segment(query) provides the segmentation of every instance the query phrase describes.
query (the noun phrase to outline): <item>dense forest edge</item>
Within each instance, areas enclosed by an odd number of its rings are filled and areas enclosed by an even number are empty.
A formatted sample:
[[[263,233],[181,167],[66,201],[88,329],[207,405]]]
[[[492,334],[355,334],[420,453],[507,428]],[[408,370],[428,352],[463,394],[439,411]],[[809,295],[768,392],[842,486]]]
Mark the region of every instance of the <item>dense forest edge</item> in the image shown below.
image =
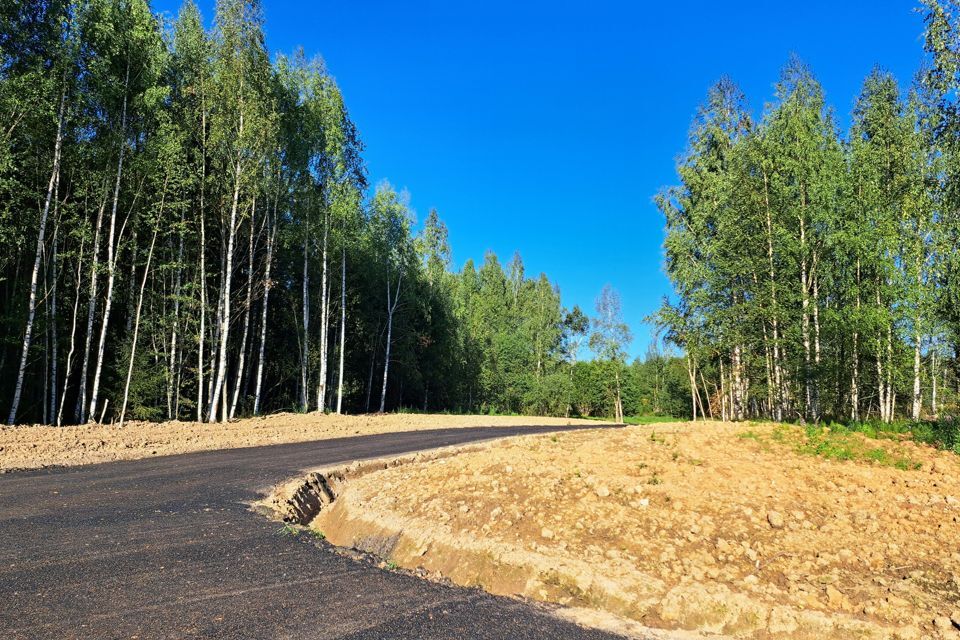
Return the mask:
[[[869,431],[907,431],[911,422],[927,441],[960,450],[955,416],[958,396],[957,353],[960,336],[960,214],[960,100],[960,4],[926,0],[921,9],[926,24],[924,62],[906,92],[891,74],[878,67],[868,75],[855,102],[849,130],[843,134],[814,74],[800,59],[790,59],[776,85],[774,99],[755,120],[734,81],[724,78],[711,89],[691,128],[688,148],[679,161],[680,184],[662,191],[656,201],[666,220],[666,269],[676,291],[653,318],[671,342],[681,348],[686,358],[693,416],[712,413],[731,420],[765,419],[813,424],[836,421]]]
[[[406,194],[383,181],[371,191],[362,157],[363,145],[336,83],[321,59],[268,53],[258,2],[220,0],[210,30],[195,4],[187,2],[173,20],[154,13],[146,0],[55,1],[5,4],[0,11],[0,110],[5,118],[0,143],[0,370],[6,422],[57,424],[170,419],[212,421],[279,411],[379,412],[402,410],[599,416],[686,413],[681,371],[676,358],[658,353],[626,367],[627,330],[616,291],[602,291],[595,318],[561,305],[558,287],[544,275],[528,276],[518,253],[504,266],[493,253],[454,272],[446,227],[435,210],[418,225]],[[588,342],[597,359],[577,361]]]
[[[646,356],[628,363],[630,336],[615,289],[604,287],[589,313],[562,305],[559,287],[544,274],[529,276],[518,253],[505,263],[492,253],[455,271],[445,224],[435,209],[418,222],[406,194],[385,182],[369,185],[362,141],[335,80],[320,58],[268,52],[260,3],[249,0],[217,0],[212,29],[189,0],[174,18],[154,13],[146,0],[51,0],[3,5],[0,16],[0,260],[0,406],[9,423],[64,424],[168,419],[214,421],[280,411],[360,412],[407,411],[506,413],[594,417],[664,416],[843,424],[869,432],[918,432],[937,445],[960,449],[957,427],[960,276],[960,180],[960,12],[955,2],[926,1],[925,62],[907,91],[879,67],[865,81],[845,133],[811,70],[797,58],[786,63],[772,100],[757,119],[732,79],[718,81],[696,115],[678,168],[679,182],[655,197],[666,224],[665,269],[675,289],[649,321],[657,334]]]

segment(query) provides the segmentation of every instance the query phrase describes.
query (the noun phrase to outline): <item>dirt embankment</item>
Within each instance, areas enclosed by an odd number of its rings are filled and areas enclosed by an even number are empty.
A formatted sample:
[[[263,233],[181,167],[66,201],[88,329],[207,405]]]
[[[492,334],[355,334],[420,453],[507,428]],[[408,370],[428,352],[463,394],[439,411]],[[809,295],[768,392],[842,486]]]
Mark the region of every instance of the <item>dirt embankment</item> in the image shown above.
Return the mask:
[[[757,638],[960,638],[960,457],[909,443],[870,443],[891,449],[890,459],[911,461],[907,470],[873,461],[835,461],[801,453],[784,438],[769,438],[776,428],[714,424],[661,425],[519,438],[487,444],[455,456],[420,460],[361,473],[338,485],[336,501],[322,509],[311,524],[334,543],[378,553],[392,563],[500,594],[517,595],[620,616],[649,627]]]
[[[428,415],[402,414],[347,416],[308,414],[278,414],[260,418],[245,419],[227,423],[166,422],[162,423],[129,422],[121,428],[107,425],[89,425],[62,427],[38,426],[0,427],[0,470],[35,468],[57,465],[77,465],[198,451],[299,442],[363,435],[433,429],[490,426],[500,427],[538,425],[597,424],[592,421],[537,417]]]

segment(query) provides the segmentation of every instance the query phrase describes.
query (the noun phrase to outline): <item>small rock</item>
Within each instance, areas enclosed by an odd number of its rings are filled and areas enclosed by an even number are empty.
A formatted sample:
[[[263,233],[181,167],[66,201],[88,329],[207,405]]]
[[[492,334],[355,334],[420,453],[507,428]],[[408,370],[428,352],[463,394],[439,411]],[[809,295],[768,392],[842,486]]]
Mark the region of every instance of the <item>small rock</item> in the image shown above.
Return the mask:
[[[933,622],[935,628],[940,631],[947,631],[952,629],[953,623],[949,617],[941,616],[934,619]]]
[[[847,609],[849,605],[849,601],[843,593],[831,585],[828,585],[826,589],[826,594],[828,599],[828,603],[831,608],[838,609]]]
[[[459,509],[461,513],[465,514],[469,512],[470,511],[470,507],[466,505],[461,505]]]
[[[779,513],[775,511],[771,511],[767,513],[767,518],[768,522],[772,528],[777,529],[783,528],[784,524],[784,520],[783,516]]]
[[[951,614],[950,618],[954,626],[960,629],[960,610],[956,610]]]
[[[609,496],[610,492],[609,488],[604,485],[600,485],[595,490],[597,497],[604,498]]]
[[[554,537],[554,532],[550,529],[546,527],[544,527],[541,531],[541,536],[545,539],[553,539]]]
[[[638,501],[639,506],[641,507],[645,507],[649,506],[650,501],[649,498],[643,498]]]

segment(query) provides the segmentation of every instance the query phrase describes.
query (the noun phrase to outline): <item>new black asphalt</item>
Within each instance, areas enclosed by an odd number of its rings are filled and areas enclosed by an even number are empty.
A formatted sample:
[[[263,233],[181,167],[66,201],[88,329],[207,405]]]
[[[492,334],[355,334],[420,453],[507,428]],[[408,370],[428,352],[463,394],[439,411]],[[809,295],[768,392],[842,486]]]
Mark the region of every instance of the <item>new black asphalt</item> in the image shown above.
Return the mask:
[[[504,638],[611,639],[615,636],[569,624],[532,605],[475,591],[431,583],[410,575],[386,571],[278,531],[278,524],[249,510],[246,504],[261,497],[260,492],[310,467],[523,433],[558,431],[558,427],[526,428],[499,427],[424,431],[196,453],[60,469],[16,472],[0,476],[0,638],[212,638],[435,639]]]

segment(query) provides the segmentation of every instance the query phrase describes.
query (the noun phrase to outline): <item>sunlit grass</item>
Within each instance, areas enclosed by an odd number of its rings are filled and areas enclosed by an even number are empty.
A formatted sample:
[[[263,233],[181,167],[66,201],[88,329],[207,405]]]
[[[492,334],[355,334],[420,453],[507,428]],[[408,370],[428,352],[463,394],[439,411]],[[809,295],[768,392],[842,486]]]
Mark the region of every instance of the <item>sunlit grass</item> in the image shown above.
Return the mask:
[[[907,439],[908,436],[881,431],[872,436],[868,432],[856,431],[841,425],[822,426],[812,425],[804,427],[779,423],[767,434],[752,430],[747,430],[738,434],[738,438],[753,440],[762,444],[773,442],[789,447],[799,454],[814,456],[836,461],[849,461],[869,463],[904,470],[919,469],[921,465],[910,457],[903,447],[892,441]],[[886,444],[879,446],[870,441],[882,439],[887,440]]]

